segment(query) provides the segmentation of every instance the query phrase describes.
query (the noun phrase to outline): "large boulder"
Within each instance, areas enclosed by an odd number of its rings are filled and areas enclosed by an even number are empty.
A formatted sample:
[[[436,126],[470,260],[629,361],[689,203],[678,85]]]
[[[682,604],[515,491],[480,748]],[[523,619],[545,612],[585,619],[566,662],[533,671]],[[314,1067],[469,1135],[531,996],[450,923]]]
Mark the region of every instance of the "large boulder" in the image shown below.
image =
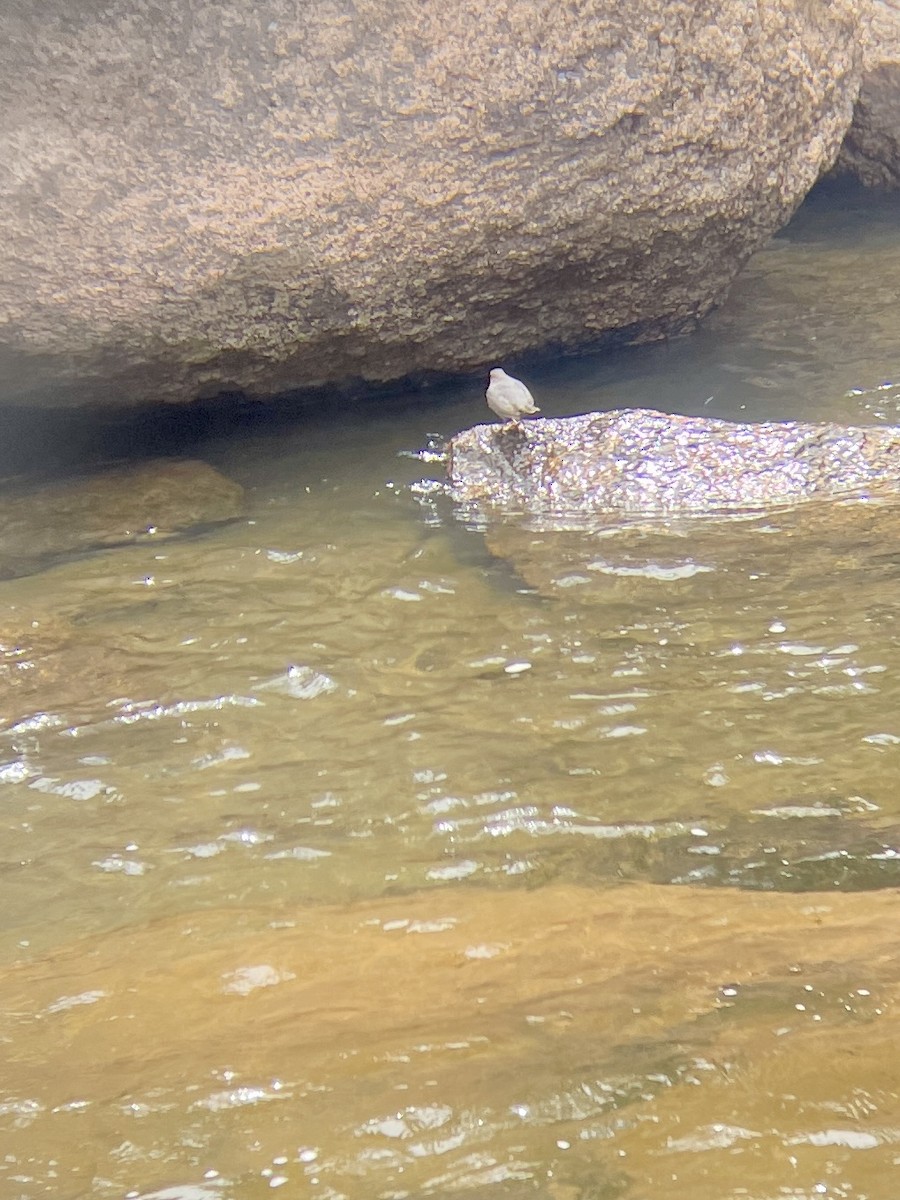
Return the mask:
[[[862,85],[852,122],[837,162],[837,172],[854,174],[867,186],[900,188],[900,7],[892,0],[872,0],[865,10],[867,18],[864,39],[864,72]]]
[[[849,122],[860,79],[856,2],[753,4],[732,0],[590,0],[566,7],[537,0],[355,0],[190,1],[164,6],[133,0],[9,0],[0,29],[0,399],[59,404],[95,400],[183,399],[238,388],[257,395],[354,378],[381,382],[417,372],[467,370],[542,345],[587,343],[617,329],[643,339],[682,329],[720,299],[747,256],[781,225],[836,154]]]

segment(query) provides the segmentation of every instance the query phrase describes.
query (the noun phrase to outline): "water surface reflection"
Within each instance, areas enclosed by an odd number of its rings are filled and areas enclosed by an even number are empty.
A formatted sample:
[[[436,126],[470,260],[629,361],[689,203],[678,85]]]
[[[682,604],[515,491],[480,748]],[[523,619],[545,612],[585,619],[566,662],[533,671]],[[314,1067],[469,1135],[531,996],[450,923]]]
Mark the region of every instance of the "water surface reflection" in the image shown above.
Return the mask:
[[[898,1152],[897,1085],[890,1075],[898,982],[891,931],[900,856],[896,506],[886,501],[808,507],[740,521],[629,525],[589,539],[506,526],[470,527],[417,480],[440,470],[409,453],[485,415],[474,384],[425,409],[408,403],[373,414],[249,423],[240,437],[211,435],[190,449],[246,488],[242,519],[190,536],[79,555],[1,584],[0,869],[0,1025],[8,1066],[0,1090],[5,1194],[243,1200],[277,1191],[314,1196],[678,1197],[879,1195]],[[713,415],[897,421],[896,301],[900,292],[900,216],[874,203],[865,219],[820,197],[750,266],[733,299],[694,340],[622,355],[543,362],[528,377],[548,414],[637,403]]]

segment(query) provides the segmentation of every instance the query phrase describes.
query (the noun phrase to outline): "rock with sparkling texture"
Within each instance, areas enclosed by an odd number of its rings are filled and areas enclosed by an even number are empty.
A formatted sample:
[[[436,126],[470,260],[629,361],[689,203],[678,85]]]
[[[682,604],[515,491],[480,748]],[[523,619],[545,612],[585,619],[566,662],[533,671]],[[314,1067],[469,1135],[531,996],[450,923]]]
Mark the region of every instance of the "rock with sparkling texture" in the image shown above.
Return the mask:
[[[633,515],[755,511],[806,500],[848,496],[897,489],[900,427],[846,427],[831,423],[772,422],[747,424],[638,409],[591,413],[567,418],[535,420],[526,427],[475,426],[456,435],[450,442],[448,466],[452,496],[459,502],[541,517],[544,527],[563,527],[570,518],[605,512]]]
[[[502,368],[495,368],[490,371],[490,380],[485,395],[488,406],[501,419],[518,423],[522,416],[535,414],[540,411],[534,402],[531,392],[523,382],[509,375]]]

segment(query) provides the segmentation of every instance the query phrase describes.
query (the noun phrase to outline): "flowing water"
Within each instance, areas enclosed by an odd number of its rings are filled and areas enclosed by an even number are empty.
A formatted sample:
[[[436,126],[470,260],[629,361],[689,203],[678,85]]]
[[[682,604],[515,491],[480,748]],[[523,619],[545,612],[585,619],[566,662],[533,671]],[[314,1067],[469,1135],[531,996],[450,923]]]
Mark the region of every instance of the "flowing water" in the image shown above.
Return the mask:
[[[386,402],[193,430],[186,450],[245,487],[245,516],[185,536],[53,558],[38,571],[0,582],[3,705],[0,748],[0,1197],[205,1199],[474,1196],[562,1200],[891,1196],[900,1158],[898,887],[900,883],[900,557],[892,502],[814,505],[745,520],[610,530],[591,544],[587,572],[566,572],[571,546],[463,521],[433,484],[442,467],[420,449],[487,416],[477,382]],[[823,190],[747,268],[726,305],[692,339],[620,353],[544,360],[522,371],[549,415],[629,405],[742,419],[827,419],[856,424],[900,423],[900,207],[895,198]],[[85,427],[86,459],[100,457],[109,430]],[[51,444],[23,475],[66,460]]]

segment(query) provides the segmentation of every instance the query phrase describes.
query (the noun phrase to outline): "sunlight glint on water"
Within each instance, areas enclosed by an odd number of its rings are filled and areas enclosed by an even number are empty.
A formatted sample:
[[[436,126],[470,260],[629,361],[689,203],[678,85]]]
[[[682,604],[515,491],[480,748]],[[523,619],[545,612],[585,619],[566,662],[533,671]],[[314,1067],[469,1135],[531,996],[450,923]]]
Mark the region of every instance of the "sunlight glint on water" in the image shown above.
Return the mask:
[[[672,1197],[882,1195],[900,1135],[894,1056],[899,973],[891,937],[900,848],[896,509],[875,503],[820,506],[743,521],[632,528],[586,543],[575,534],[542,544],[514,529],[469,528],[420,478],[441,468],[410,453],[488,415],[477,387],[364,415],[307,415],[294,427],[258,425],[198,453],[248,490],[247,518],[196,537],[107,551],[2,584],[5,696],[0,756],[0,946],[2,1196],[248,1200],[269,1194],[335,1196]],[[617,356],[544,361],[528,379],[546,415],[631,404],[746,419],[900,420],[900,218],[892,205],[819,196],[749,267],[728,305],[692,340]]]

